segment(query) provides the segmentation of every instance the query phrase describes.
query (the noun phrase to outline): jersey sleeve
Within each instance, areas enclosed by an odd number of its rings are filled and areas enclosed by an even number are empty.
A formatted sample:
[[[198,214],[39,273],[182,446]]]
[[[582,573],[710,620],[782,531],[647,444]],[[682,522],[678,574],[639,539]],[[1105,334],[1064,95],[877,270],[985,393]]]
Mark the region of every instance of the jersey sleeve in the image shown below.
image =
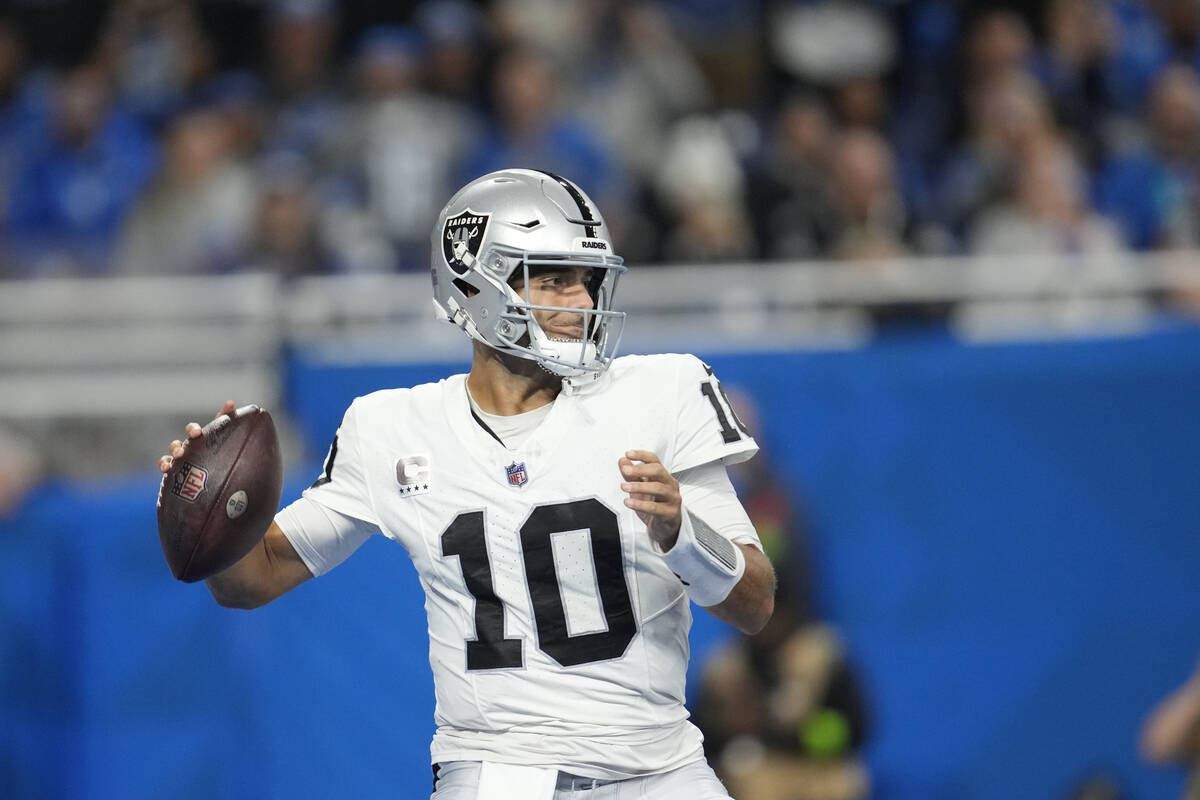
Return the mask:
[[[360,519],[337,512],[306,497],[301,497],[277,513],[275,521],[313,576],[319,576],[328,572],[347,558],[378,530],[375,526]]]
[[[331,445],[321,474],[313,484],[302,493],[304,497],[337,512],[377,526],[379,522],[371,500],[365,464],[363,460],[363,441],[359,433],[360,408],[357,399],[346,412]]]
[[[763,548],[756,529],[740,501],[724,466],[713,462],[679,473],[678,478],[684,507],[706,522],[712,529],[733,542],[749,544],[762,552]]]
[[[717,461],[727,465],[747,460],[757,452],[758,446],[748,430],[737,416],[712,368],[693,356],[679,357],[675,380],[674,428],[667,466],[673,474],[704,464]]]

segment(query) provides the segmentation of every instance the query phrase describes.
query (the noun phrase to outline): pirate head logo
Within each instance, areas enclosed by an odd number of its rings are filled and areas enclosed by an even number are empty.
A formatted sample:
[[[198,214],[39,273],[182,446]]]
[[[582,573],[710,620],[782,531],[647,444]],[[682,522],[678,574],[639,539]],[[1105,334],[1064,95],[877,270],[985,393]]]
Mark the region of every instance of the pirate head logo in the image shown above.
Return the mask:
[[[477,256],[491,215],[467,210],[446,220],[442,234],[443,254],[446,262],[453,271],[461,275],[467,271]]]

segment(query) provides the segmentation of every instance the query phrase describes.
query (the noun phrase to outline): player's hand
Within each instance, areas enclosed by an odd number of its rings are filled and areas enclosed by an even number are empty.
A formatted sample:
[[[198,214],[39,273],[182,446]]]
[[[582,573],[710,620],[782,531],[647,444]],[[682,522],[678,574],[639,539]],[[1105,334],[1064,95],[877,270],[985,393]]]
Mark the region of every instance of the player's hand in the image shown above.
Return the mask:
[[[682,501],[678,484],[654,452],[643,450],[629,450],[617,463],[625,482],[620,487],[629,495],[624,502],[626,506],[634,510],[646,526],[651,537],[662,550],[670,550],[676,542],[682,519]]]
[[[159,470],[165,474],[171,469],[174,459],[181,457],[186,450],[187,442],[200,436],[202,431],[201,424],[194,422],[189,422],[185,427],[186,441],[176,440],[172,441],[168,449],[168,454],[161,456],[158,462]],[[224,415],[232,415],[236,409],[234,401],[226,401],[214,418]]]

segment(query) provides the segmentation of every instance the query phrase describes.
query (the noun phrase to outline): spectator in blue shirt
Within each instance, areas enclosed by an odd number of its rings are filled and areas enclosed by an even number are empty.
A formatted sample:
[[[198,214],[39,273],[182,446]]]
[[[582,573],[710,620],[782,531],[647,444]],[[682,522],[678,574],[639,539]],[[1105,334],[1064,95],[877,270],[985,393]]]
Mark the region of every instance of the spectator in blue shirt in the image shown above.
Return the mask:
[[[556,106],[555,85],[551,64],[532,50],[513,50],[502,56],[493,72],[494,126],[476,151],[466,159],[465,174],[473,176],[516,165],[570,175],[602,204],[605,196],[611,196],[614,185],[615,164],[596,136],[576,120],[562,114]]]
[[[25,54],[21,34],[10,21],[0,18],[0,228],[7,215],[6,206],[16,172],[26,158],[26,154],[37,139],[39,127],[44,126],[47,109],[47,100],[44,81],[27,77],[24,70]]]
[[[339,66],[335,58],[335,46],[339,32],[339,18],[336,5],[328,0],[275,0],[267,13],[267,82],[272,110],[265,150],[269,152],[284,151],[298,152],[323,168],[334,144],[332,140],[340,117],[345,111],[345,99],[337,80]]]
[[[1167,247],[1192,247],[1200,245],[1200,145],[1200,77],[1187,65],[1177,64],[1161,72],[1150,93],[1147,112],[1150,134],[1149,146],[1130,150],[1112,159],[1098,176],[1097,207],[1121,222],[1132,244],[1139,249]]]
[[[62,76],[55,90],[52,113],[13,180],[8,202],[6,236],[14,252],[14,270],[20,274],[86,274],[107,270],[112,243],[128,211],[155,168],[158,150],[152,137],[129,116],[114,108],[108,78],[94,67],[85,65],[74,69]]]

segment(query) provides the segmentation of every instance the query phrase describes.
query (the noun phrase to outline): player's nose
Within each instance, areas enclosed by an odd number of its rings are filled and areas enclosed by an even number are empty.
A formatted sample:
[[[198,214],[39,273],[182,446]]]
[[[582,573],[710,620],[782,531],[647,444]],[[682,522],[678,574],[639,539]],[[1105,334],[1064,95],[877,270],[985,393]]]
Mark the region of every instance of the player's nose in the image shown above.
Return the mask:
[[[583,310],[589,310],[594,308],[594,302],[590,294],[584,288],[575,295],[576,302],[573,303],[571,307]]]
[[[567,303],[567,307],[585,310],[594,308],[594,301],[584,281],[575,281],[570,287],[566,297]]]

